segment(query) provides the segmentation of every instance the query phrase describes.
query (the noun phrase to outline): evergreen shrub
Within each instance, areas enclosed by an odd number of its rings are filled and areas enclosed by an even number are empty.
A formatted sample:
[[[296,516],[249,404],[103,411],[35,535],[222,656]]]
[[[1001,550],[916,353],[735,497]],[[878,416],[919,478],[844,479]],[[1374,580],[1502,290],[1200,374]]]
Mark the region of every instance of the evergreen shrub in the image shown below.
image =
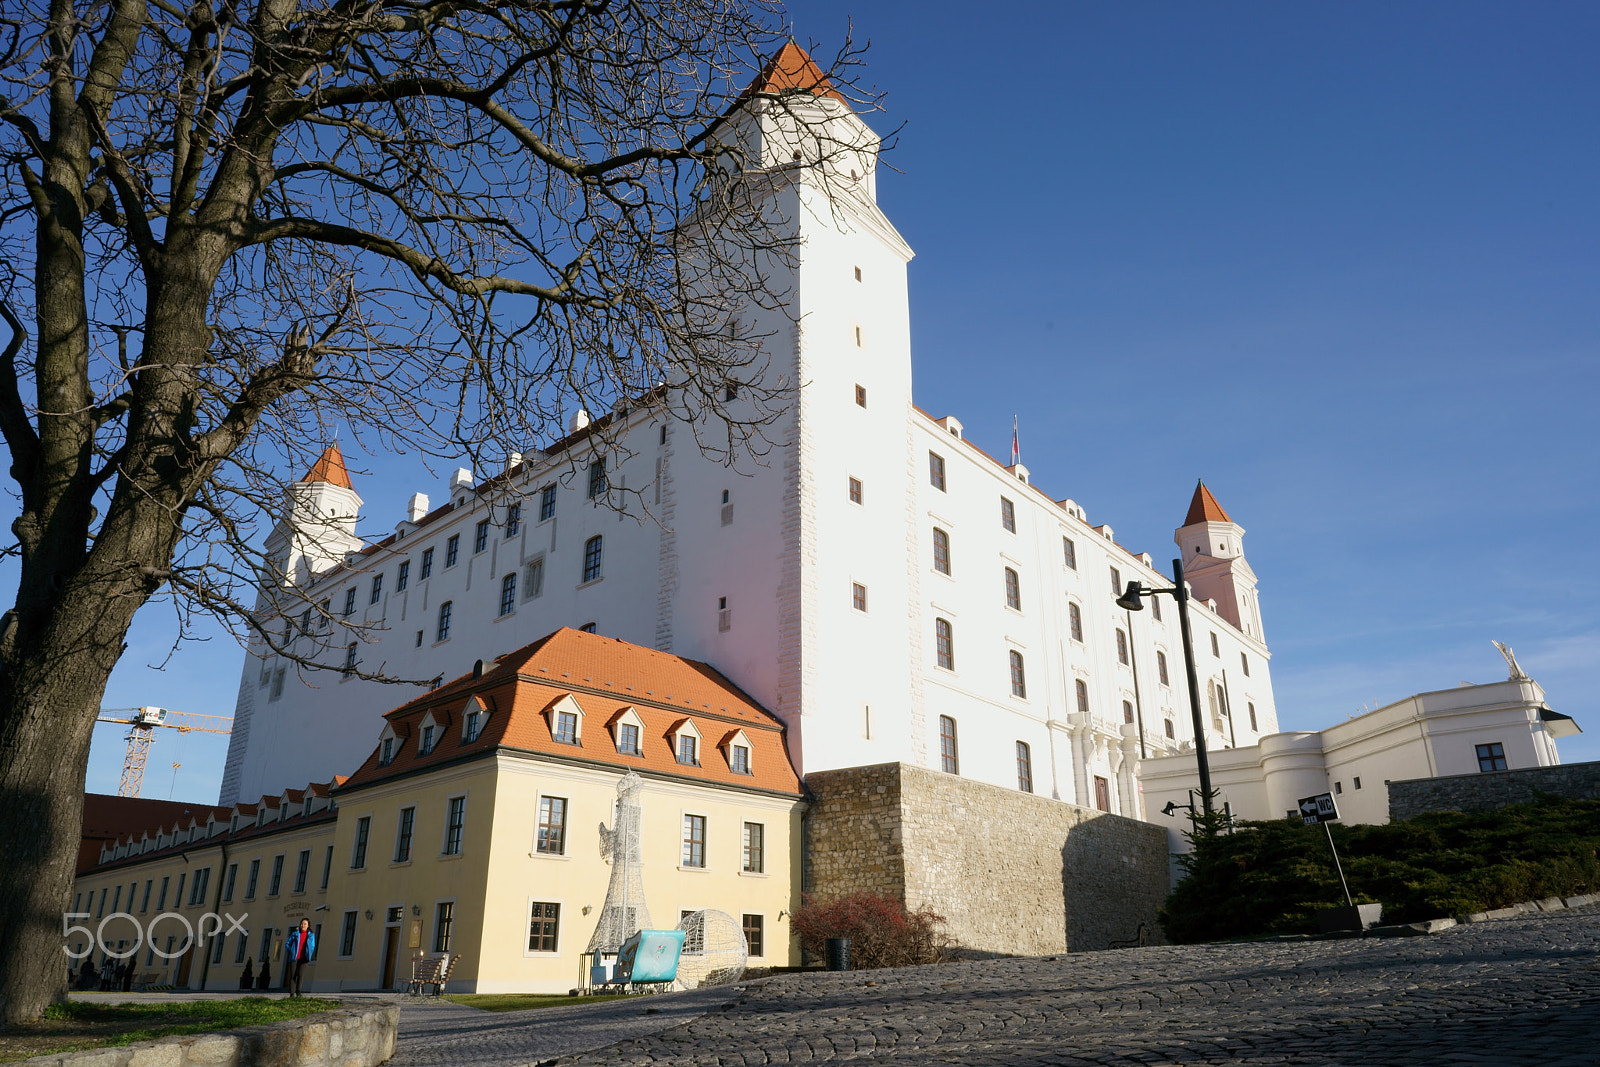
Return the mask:
[[[1351,892],[1357,903],[1382,902],[1385,923],[1405,923],[1501,908],[1519,902],[1600,891],[1600,801],[1546,797],[1537,803],[1479,812],[1438,812],[1384,825],[1330,824]],[[1345,903],[1323,828],[1289,819],[1238,823],[1234,833],[1193,837],[1194,851],[1178,860],[1186,873],[1158,914],[1168,940],[1181,943],[1318,931],[1317,911]]]

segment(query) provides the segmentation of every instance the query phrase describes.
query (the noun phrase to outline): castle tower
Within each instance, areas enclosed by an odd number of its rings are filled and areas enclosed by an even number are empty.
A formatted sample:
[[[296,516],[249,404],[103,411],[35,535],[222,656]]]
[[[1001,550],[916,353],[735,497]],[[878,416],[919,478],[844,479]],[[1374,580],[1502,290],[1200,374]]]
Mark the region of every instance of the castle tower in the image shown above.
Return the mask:
[[[1197,599],[1214,601],[1218,613],[1245,634],[1264,642],[1256,591],[1257,578],[1245,558],[1242,543],[1244,529],[1231,519],[1202,480],[1198,483],[1183,525],[1174,534],[1181,551],[1187,580]]]
[[[341,562],[346,552],[359,550],[363,544],[354,531],[362,500],[354,489],[338,444],[329,444],[304,478],[290,485],[286,493],[288,508],[265,542],[268,559],[286,587],[309,585],[311,578]]]

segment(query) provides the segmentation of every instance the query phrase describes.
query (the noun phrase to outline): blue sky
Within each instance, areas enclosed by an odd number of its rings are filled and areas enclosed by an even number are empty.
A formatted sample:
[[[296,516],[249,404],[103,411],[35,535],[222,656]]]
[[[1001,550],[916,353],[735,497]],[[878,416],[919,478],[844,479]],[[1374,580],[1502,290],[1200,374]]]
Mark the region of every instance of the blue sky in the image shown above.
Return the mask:
[[[1600,463],[1593,430],[1600,391],[1600,63],[1600,9],[1590,4],[1058,4],[829,2],[794,6],[794,34],[830,55],[850,19],[872,46],[863,80],[887,93],[877,129],[904,124],[879,185],[880,203],[919,254],[909,268],[917,401],[935,414],[958,414],[972,439],[1003,456],[1015,414],[1033,481],[1056,497],[1073,497],[1129,547],[1164,561],[1198,476],[1248,531],[1244,545],[1258,576],[1282,728],[1315,728],[1415,692],[1505,676],[1490,639],[1509,642],[1557,709],[1575,715],[1590,733],[1560,743],[1564,760],[1600,759],[1600,620],[1596,620]],[[106,701],[230,714],[242,653],[223,636],[182,650],[159,672],[170,638],[170,610],[152,605],[137,627]],[[146,796],[215,797],[225,743],[194,735],[162,737],[153,748]],[[382,532],[416,489],[438,493],[439,478],[387,457],[359,485]],[[88,788],[114,792],[122,745],[120,730],[99,727]]]

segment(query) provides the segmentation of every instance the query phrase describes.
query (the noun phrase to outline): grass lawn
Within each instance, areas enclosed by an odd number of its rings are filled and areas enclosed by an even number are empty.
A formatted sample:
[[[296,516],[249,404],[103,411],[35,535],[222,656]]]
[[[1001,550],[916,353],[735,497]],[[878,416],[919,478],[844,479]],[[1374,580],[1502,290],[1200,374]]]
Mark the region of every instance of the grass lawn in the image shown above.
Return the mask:
[[[592,1003],[620,999],[627,994],[608,994],[577,997],[561,994],[546,995],[524,994],[458,994],[443,996],[448,1001],[488,1011],[502,1012],[517,1011],[583,1003]]]
[[[273,1000],[265,997],[249,997],[216,1001],[105,1004],[81,1001],[52,1005],[43,1020],[0,1031],[0,1063],[42,1055],[126,1044],[174,1035],[214,1032],[295,1018],[339,1008],[339,1001],[310,998]]]

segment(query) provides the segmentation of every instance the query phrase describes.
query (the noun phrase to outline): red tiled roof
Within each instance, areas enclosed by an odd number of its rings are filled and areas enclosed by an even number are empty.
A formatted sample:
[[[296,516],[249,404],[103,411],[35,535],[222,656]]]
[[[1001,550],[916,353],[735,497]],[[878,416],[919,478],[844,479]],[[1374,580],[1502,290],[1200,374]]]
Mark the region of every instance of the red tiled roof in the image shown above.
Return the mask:
[[[781,94],[787,91],[804,91],[814,96],[831,97],[848,105],[849,101],[839,92],[805,50],[791,39],[764,65],[761,71],[736,100],[736,105],[758,94]]]
[[[168,821],[176,821],[180,816],[200,814],[210,810],[208,806],[193,803],[86,793],[84,800],[77,874],[98,864],[102,845]]]
[[[476,679],[468,674],[385,715],[401,742],[388,765],[377,764],[377,748],[350,778],[347,789],[501,747],[666,774],[720,784],[798,794],[801,784],[788,757],[783,725],[709,665],[595,634],[564,628],[501,658]],[[752,775],[733,773],[722,755],[702,750],[699,767],[678,764],[669,735],[689,717],[707,740],[743,727],[752,744]],[[584,711],[580,746],[555,741],[547,711],[565,696],[571,696]],[[621,713],[630,708],[644,721],[641,757],[618,754],[610,728]],[[459,717],[467,700],[475,697],[493,710],[476,741],[462,742]],[[420,755],[409,739],[430,712],[445,734],[429,754]]]
[[[1187,514],[1183,524],[1185,527],[1199,523],[1210,522],[1233,522],[1206,486],[1202,480],[1198,483]]]
[[[327,447],[302,481],[307,483],[322,482],[354,490],[338,444],[334,443]]]

